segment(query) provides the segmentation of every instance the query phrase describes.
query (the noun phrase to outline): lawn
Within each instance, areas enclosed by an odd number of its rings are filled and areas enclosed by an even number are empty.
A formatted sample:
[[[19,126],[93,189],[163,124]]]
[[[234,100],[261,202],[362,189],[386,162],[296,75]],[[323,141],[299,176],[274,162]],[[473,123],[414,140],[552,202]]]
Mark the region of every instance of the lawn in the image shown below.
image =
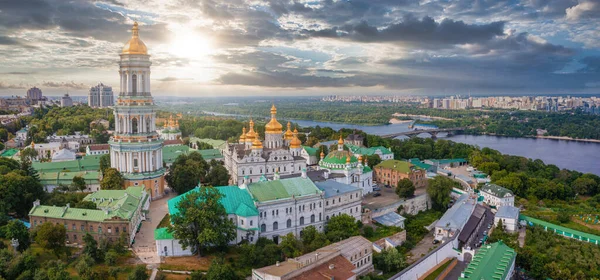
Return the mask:
[[[209,267],[214,256],[199,257],[195,255],[194,256],[180,257],[169,257],[165,258],[165,262],[160,264],[160,269],[165,270],[190,271],[197,270],[203,271],[207,271]]]
[[[439,267],[433,272],[427,276],[424,280],[435,280],[450,264],[453,260],[454,259],[447,260],[444,264]]]
[[[170,225],[170,215],[168,214],[166,214],[157,226],[157,228],[169,227]]]
[[[390,236],[395,234],[404,230],[405,229],[403,229],[399,227],[388,226],[382,225],[377,223],[374,229],[374,233],[371,237],[367,237],[368,240],[373,242],[382,238]]]

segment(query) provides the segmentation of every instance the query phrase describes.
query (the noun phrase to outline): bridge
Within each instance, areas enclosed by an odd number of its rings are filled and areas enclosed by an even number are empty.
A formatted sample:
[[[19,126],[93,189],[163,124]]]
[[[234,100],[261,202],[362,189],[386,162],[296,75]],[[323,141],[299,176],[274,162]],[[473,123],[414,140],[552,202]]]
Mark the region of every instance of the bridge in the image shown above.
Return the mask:
[[[449,136],[450,135],[455,134],[455,133],[464,131],[468,127],[457,127],[453,128],[433,129],[419,129],[402,132],[390,134],[382,135],[380,135],[380,137],[385,138],[395,138],[399,136],[407,136],[410,138],[416,137],[418,135],[422,133],[426,133],[430,134],[432,138],[436,138],[438,133],[443,132],[447,132]]]

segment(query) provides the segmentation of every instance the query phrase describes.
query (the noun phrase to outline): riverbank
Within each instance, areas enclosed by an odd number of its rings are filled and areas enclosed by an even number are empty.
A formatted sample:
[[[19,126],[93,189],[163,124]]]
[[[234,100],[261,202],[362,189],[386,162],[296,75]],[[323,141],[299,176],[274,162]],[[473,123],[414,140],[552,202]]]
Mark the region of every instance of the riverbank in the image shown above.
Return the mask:
[[[395,118],[391,118],[389,121],[390,124],[395,124],[410,123],[414,121],[412,120],[402,120]]]
[[[585,142],[600,143],[600,140],[596,139],[581,139],[563,136],[537,136],[533,138],[548,139],[561,140],[572,141]]]
[[[402,117],[421,118],[425,118],[439,120],[448,120],[448,121],[452,120],[452,119],[440,117],[424,115],[403,114],[399,113],[395,113],[391,115],[395,117]]]

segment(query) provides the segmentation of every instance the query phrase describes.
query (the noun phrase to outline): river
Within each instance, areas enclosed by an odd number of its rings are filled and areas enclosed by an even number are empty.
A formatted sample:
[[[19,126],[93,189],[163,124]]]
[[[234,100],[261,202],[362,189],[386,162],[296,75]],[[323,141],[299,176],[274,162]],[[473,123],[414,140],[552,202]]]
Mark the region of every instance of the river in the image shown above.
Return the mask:
[[[596,143],[549,139],[525,138],[505,137],[481,135],[455,135],[447,138],[444,134],[439,134],[437,138],[443,138],[458,142],[474,145],[481,147],[488,147],[500,151],[501,153],[520,156],[535,159],[540,159],[547,164],[554,164],[560,168],[564,168],[586,173],[592,173],[600,175],[600,143]],[[311,126],[331,127],[335,130],[343,128],[352,128],[364,131],[369,134],[380,135],[406,131],[410,130],[407,123],[385,125],[371,126],[301,120],[293,120],[302,127]],[[429,137],[429,134],[423,133],[419,137]]]

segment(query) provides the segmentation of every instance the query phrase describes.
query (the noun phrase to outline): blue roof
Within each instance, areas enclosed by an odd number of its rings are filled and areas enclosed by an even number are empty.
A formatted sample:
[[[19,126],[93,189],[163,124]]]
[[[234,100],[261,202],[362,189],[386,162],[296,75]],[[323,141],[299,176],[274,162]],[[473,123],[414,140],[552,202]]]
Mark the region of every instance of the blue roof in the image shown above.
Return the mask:
[[[320,142],[319,144],[327,146],[336,145],[338,144],[338,140],[330,140],[332,141],[328,141]]]
[[[338,182],[332,180],[328,180],[326,181],[318,182],[314,182],[317,187],[321,190],[325,192],[325,198],[329,198],[335,196],[345,193],[352,192],[360,190],[361,189],[350,185]]]
[[[395,212],[390,212],[388,213],[378,217],[373,218],[375,221],[386,226],[400,226],[400,225],[406,218],[402,217],[402,216]]]
[[[519,209],[515,207],[511,206],[501,206],[498,210],[495,216],[495,217],[500,218],[507,218],[518,219],[519,215]]]
[[[436,223],[436,227],[447,229],[457,229],[462,230],[468,219],[469,219],[475,208],[476,204],[472,199],[469,199],[468,194],[463,194],[457,200],[451,208],[446,211],[440,220]]]

